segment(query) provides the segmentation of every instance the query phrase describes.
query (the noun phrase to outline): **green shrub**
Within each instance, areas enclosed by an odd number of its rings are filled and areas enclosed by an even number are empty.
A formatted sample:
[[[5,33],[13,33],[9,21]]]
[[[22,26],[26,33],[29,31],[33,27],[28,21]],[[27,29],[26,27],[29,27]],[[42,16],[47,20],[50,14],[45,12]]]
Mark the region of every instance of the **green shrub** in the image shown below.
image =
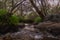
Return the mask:
[[[6,24],[13,25],[11,24],[17,25],[19,22],[19,17],[15,16],[17,15],[11,15],[10,18],[8,14],[7,16],[8,12],[8,11],[4,9],[0,9],[0,25]]]
[[[10,20],[9,24],[12,24],[17,25],[19,22],[19,17],[15,15],[12,16],[8,19]]]
[[[8,12],[5,10],[1,9],[0,12],[0,34],[4,34],[12,32],[10,33],[15,32],[19,31],[18,30],[17,24],[19,23],[19,17],[18,17],[15,15],[10,15],[9,17],[9,12]]]
[[[42,21],[43,20],[39,17],[36,17],[34,20],[35,23],[38,23]]]
[[[6,16],[4,15],[6,15],[8,11],[4,9],[0,9],[0,25],[5,22],[6,22]]]
[[[0,9],[0,16],[3,15],[7,14],[8,11],[4,9]]]

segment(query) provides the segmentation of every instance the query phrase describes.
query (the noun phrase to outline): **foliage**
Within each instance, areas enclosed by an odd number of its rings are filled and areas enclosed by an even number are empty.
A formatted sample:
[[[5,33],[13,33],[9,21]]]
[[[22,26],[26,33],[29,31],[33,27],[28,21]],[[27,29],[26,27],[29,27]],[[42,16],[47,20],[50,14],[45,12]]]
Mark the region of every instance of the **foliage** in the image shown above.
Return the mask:
[[[17,15],[12,15],[9,17],[8,18],[9,15],[7,15],[8,13],[9,12],[4,9],[0,9],[0,25],[3,24],[7,24],[11,25],[14,24],[15,25],[19,23],[19,17],[15,16]]]
[[[0,16],[3,15],[7,14],[7,10],[3,9],[0,9]]]
[[[1,24],[6,21],[7,21],[6,18],[5,14],[6,15],[7,14],[7,10],[3,9],[0,9],[0,24]]]
[[[42,21],[43,20],[39,17],[36,17],[34,21],[36,23],[38,23]]]
[[[15,15],[9,15],[9,12],[4,9],[0,9],[0,34],[5,34],[9,32],[14,32],[18,31],[18,27],[16,26],[19,22],[19,18]]]
[[[9,21],[10,19],[9,24],[12,24],[17,25],[19,22],[19,17],[15,15],[12,15],[9,19]]]

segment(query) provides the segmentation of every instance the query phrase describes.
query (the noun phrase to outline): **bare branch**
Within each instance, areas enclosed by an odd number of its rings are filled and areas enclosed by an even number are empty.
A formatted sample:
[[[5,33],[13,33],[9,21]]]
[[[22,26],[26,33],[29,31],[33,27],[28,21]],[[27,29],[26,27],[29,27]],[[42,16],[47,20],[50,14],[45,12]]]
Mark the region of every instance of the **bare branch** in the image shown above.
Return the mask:
[[[19,6],[19,5],[25,1],[26,0],[24,0],[21,2],[16,3],[16,5],[12,7],[11,12],[10,10],[11,14],[15,8]]]
[[[36,11],[40,16],[42,18],[44,18],[44,15],[43,14],[34,3],[33,0],[28,0],[30,1],[32,6],[34,7]]]

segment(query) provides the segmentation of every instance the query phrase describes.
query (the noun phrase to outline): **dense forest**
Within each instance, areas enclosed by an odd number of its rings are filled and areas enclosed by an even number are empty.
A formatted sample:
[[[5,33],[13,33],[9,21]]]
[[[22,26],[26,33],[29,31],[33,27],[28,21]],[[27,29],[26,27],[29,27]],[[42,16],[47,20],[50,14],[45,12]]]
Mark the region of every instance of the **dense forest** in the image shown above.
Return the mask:
[[[0,0],[0,40],[60,40],[60,0]]]

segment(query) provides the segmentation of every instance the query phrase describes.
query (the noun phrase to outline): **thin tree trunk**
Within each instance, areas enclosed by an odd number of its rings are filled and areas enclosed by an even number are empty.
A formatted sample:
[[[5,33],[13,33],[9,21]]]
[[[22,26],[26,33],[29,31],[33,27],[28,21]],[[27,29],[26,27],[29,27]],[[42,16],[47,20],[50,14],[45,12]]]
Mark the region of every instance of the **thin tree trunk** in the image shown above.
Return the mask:
[[[47,15],[47,11],[46,2],[48,1],[44,0],[41,0],[41,4],[42,6],[41,10],[45,17]]]
[[[12,7],[12,9],[10,11],[10,12],[14,12],[12,11],[17,7],[23,2],[26,1],[24,0],[22,2],[18,3]]]
[[[5,15],[9,17],[6,18],[10,19],[8,18],[13,15],[13,12],[15,8],[19,6],[22,2],[24,2],[24,0],[23,1],[17,4],[13,6],[11,10]]]
[[[34,7],[36,11],[40,16],[43,20],[44,19],[44,15],[43,14],[34,3],[33,0],[28,0],[30,1],[32,6]]]
[[[12,0],[12,8],[14,5],[14,0]]]

